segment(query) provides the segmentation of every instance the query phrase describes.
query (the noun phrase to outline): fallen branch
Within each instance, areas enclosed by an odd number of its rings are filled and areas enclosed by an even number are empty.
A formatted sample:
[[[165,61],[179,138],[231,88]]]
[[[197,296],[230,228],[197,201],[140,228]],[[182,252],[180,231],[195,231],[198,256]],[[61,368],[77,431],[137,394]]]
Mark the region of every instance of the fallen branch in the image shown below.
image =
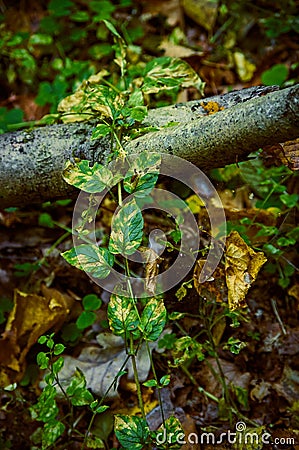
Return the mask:
[[[132,153],[144,150],[162,152],[179,156],[192,162],[204,171],[246,159],[248,154],[264,146],[297,138],[299,134],[299,84],[279,91],[274,87],[254,87],[202,100],[151,110],[146,120],[148,124],[162,126],[172,121],[180,124],[153,133],[149,133],[132,141],[126,145],[126,149]],[[0,207],[19,206],[56,199],[76,196],[78,191],[66,184],[62,178],[61,174],[67,160],[77,158],[105,163],[109,154],[109,140],[105,138],[94,141],[90,139],[94,124],[86,123],[74,123],[49,126],[32,130],[9,133],[0,136]],[[211,115],[206,115],[212,111],[217,104],[219,112]]]

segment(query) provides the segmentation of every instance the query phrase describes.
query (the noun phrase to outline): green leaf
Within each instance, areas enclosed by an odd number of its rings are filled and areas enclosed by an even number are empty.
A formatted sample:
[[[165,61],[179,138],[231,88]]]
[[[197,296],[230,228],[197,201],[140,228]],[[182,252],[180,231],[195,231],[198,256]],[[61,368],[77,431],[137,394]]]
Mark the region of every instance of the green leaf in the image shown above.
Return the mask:
[[[65,325],[62,330],[61,336],[64,341],[69,342],[76,342],[77,340],[81,335],[81,333],[76,324],[72,322]]]
[[[22,122],[24,117],[24,112],[20,109],[16,108],[9,110],[6,109],[8,108],[2,107],[0,109],[0,127],[5,131],[7,131],[7,125],[14,124],[16,124]]]
[[[97,316],[96,315],[93,311],[83,311],[77,319],[76,321],[76,325],[80,331],[81,330],[82,330],[89,327],[90,326],[95,322]]]
[[[70,18],[72,21],[79,22],[85,22],[89,20],[89,15],[87,11],[77,11],[71,15]]]
[[[149,434],[149,429],[147,424],[145,420],[139,417],[135,416],[115,415],[115,423],[114,427],[116,436],[119,441],[123,447],[127,450],[140,450],[146,445]]]
[[[122,336],[126,336],[130,332],[134,332],[134,336],[137,337],[140,335],[139,330],[137,330],[138,325],[139,321],[138,315],[134,306],[133,301],[130,297],[120,295],[112,294],[108,306],[107,313],[109,324],[111,330],[114,334]]]
[[[283,252],[281,250],[271,244],[264,244],[263,246],[263,250],[267,253],[271,254],[272,255],[279,255]]]
[[[144,100],[143,95],[141,90],[134,90],[132,94],[130,96],[127,103],[129,107],[145,106],[144,105]]]
[[[116,37],[122,40],[122,38],[121,36],[116,29],[112,23],[107,20],[103,20],[103,21],[110,32]],[[110,11],[113,12],[113,11],[115,7],[113,7],[113,10]],[[105,3],[109,3],[111,2],[107,2]]]
[[[106,449],[106,446],[102,439],[98,437],[92,436],[94,435],[89,435],[86,440],[86,448],[91,449]]]
[[[71,397],[71,401],[72,405],[77,406],[81,406],[88,405],[94,400],[93,396],[90,391],[89,391],[85,388],[78,389],[80,388],[78,388],[75,392],[73,396]]]
[[[96,162],[91,168],[89,165],[89,161],[85,160],[81,160],[77,165],[73,165],[72,163],[68,162],[63,172],[63,177],[66,182],[86,192],[91,193],[97,193],[102,192],[105,188],[110,187],[113,185],[114,176],[110,170],[106,167]]]
[[[292,208],[296,206],[298,204],[299,196],[298,194],[282,194],[281,196],[280,194],[280,199],[287,207]]]
[[[176,334],[175,333],[171,333],[169,334],[165,334],[158,342],[158,348],[172,349],[177,338]]]
[[[162,299],[153,297],[147,303],[142,313],[140,323],[140,328],[142,332],[143,337],[147,340],[154,341],[158,339],[162,332],[165,326],[167,317],[167,312]]]
[[[53,422],[55,423],[46,423],[43,429],[42,436],[42,449],[45,449],[53,445],[58,438],[62,435],[65,430],[65,426],[62,422],[58,421]]]
[[[114,261],[114,257],[107,249],[90,244],[82,244],[67,251],[61,254],[67,262],[76,267],[89,273],[98,278],[106,278],[109,274],[113,265]]]
[[[233,384],[231,385],[233,392],[234,392],[239,403],[241,405],[246,409],[244,410],[248,410],[249,407],[248,402],[248,389],[243,388],[239,386]]]
[[[53,337],[54,335],[55,334],[51,334],[48,338],[46,342],[46,346],[51,350],[53,349],[55,344],[54,343]]]
[[[28,44],[31,45],[48,45],[52,44],[53,40],[52,36],[48,35],[50,34],[37,33],[32,35],[31,34]]]
[[[62,357],[60,357],[53,363],[52,368],[53,374],[57,375],[62,368],[64,364],[64,358]]]
[[[290,283],[290,278],[286,277],[282,277],[280,278],[279,278],[278,282],[279,286],[281,286],[284,290]]]
[[[85,311],[93,311],[98,309],[101,307],[102,301],[96,294],[89,294],[85,296],[84,297],[82,301],[83,305]]]
[[[49,364],[49,358],[45,352],[39,352],[37,355],[37,362],[38,366],[42,369],[47,369]]]
[[[158,93],[165,90],[171,90],[180,87],[194,87],[198,89],[201,94],[203,94],[204,83],[203,83],[198,75],[191,67],[188,63],[177,58],[167,57],[158,57],[146,64],[144,71],[144,81],[140,88],[145,94]]]
[[[70,9],[73,5],[73,2],[70,0],[51,0],[49,4],[48,5],[48,9],[53,16],[57,17],[61,17],[66,16],[70,14]]]
[[[88,53],[93,60],[100,59],[104,56],[107,56],[111,54],[113,50],[111,44],[107,43],[102,43],[100,44],[95,44],[89,47],[88,49]]]
[[[184,436],[184,431],[180,422],[176,417],[172,416],[165,420],[164,424],[154,433],[158,436],[165,436],[165,448],[178,449],[182,448],[181,440],[182,442],[182,436]],[[158,438],[157,441],[158,443]]]
[[[66,390],[67,395],[71,398],[71,403],[75,406],[83,406],[92,403],[94,400],[93,395],[86,388],[86,380],[84,375],[81,370],[77,369],[72,377],[69,385]]]
[[[102,124],[98,124],[92,133],[92,139],[98,139],[98,138],[107,136],[110,132],[111,134],[112,128],[108,125]]]
[[[43,335],[39,337],[38,342],[38,343],[42,345],[46,343],[47,339],[47,336]]]
[[[31,412],[32,418],[40,420],[44,422],[48,422],[54,419],[55,421],[56,416],[59,411],[55,399],[57,394],[56,389],[54,386],[48,384],[44,388],[39,398],[37,403],[30,408]]]
[[[100,403],[96,400],[89,405],[92,411],[97,412],[95,413],[100,414],[104,412],[108,409],[111,408],[107,405],[102,405],[98,406],[98,403]]]
[[[154,379],[150,379],[152,380],[147,380],[146,382],[142,383],[145,387],[156,387],[158,384],[156,380]]]
[[[77,389],[85,388],[86,386],[86,381],[85,377],[83,373],[80,369],[77,368],[72,377],[69,385],[66,390],[66,391],[69,396],[73,396]]]
[[[160,380],[160,384],[161,386],[165,386],[169,385],[170,381],[170,375],[165,375],[163,376],[162,376]]]
[[[265,236],[269,236],[274,235],[278,233],[278,231],[277,227],[273,226],[265,226],[261,224],[258,224],[262,227],[261,228],[256,234],[256,237]]]
[[[290,238],[292,238],[296,240],[299,240],[299,228],[298,226],[294,228],[287,233],[287,236]]]
[[[161,155],[156,153],[150,153],[142,152],[141,154],[135,157],[131,163],[130,167],[125,176],[123,185],[126,192],[131,193],[135,193],[136,197],[143,197],[149,195],[156,183],[158,178],[160,165],[161,165]]]
[[[39,216],[38,220],[38,224],[41,226],[52,228],[54,227],[54,223],[52,218],[50,214],[46,213],[41,213]]]
[[[282,64],[275,64],[269,69],[263,72],[261,76],[262,83],[269,86],[274,85],[278,85],[280,86],[287,80],[288,76],[288,69],[286,65]]]
[[[175,343],[172,351],[174,359],[174,366],[178,366],[183,364],[195,357],[200,361],[204,359],[204,355],[202,349],[203,348],[202,344],[193,339],[189,336],[184,336],[178,339],[177,339]]]
[[[58,355],[62,353],[63,353],[64,349],[65,351],[65,347],[64,345],[60,343],[61,344],[56,344],[54,347],[54,355]]]
[[[145,106],[137,106],[132,108],[131,108],[129,112],[131,113],[129,115],[134,121],[141,122],[147,117],[147,107]]]
[[[223,347],[224,349],[228,350],[232,353],[238,355],[243,348],[246,347],[246,343],[237,338],[233,337],[230,337],[227,342]]]
[[[296,243],[296,240],[292,238],[286,237],[281,237],[277,240],[277,244],[280,246],[284,247],[297,244]]]
[[[112,228],[109,244],[109,251],[114,254],[131,255],[137,250],[141,243],[143,235],[143,219],[142,214],[134,199],[124,204],[113,217],[111,228]]]

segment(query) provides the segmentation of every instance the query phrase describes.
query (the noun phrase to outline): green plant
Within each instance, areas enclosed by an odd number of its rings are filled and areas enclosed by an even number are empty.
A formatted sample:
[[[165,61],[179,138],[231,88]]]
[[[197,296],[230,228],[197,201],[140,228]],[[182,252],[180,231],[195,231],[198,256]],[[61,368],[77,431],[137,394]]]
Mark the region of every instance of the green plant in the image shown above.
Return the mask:
[[[41,450],[51,448],[57,444],[66,430],[69,440],[76,436],[82,440],[83,435],[76,430],[76,424],[74,407],[84,406],[88,405],[92,413],[91,419],[83,443],[83,448],[88,439],[90,444],[97,445],[103,448],[104,444],[99,438],[90,436],[89,432],[96,414],[104,412],[109,407],[95,400],[92,394],[86,387],[86,381],[84,376],[81,371],[77,369],[67,387],[62,385],[59,378],[59,374],[64,364],[64,358],[60,355],[65,351],[65,346],[59,343],[55,345],[54,338],[54,333],[46,336],[41,336],[38,341],[41,345],[46,345],[49,351],[37,353],[37,362],[40,369],[49,371],[44,378],[45,385],[38,399],[37,403],[30,408],[32,418],[45,424],[32,435],[32,441],[36,444],[41,444]],[[62,395],[67,404],[68,408],[67,414],[63,415],[58,405]]]
[[[85,296],[82,300],[83,311],[78,318],[76,322],[76,324],[79,330],[85,329],[94,323],[96,319],[96,315],[95,310],[99,309],[101,307],[102,301],[94,294],[90,294]]]
[[[110,329],[115,335],[122,336],[125,342],[127,355],[132,361],[139,405],[142,417],[116,416],[114,428],[117,438],[126,449],[151,448],[154,436],[149,430],[146,421],[141,387],[136,364],[136,355],[142,343],[146,345],[154,378],[145,383],[144,386],[155,386],[158,391],[170,381],[166,375],[158,380],[148,342],[159,340],[168,319],[162,296],[149,296],[147,291],[154,292],[156,288],[148,283],[139,301],[134,294],[130,279],[133,270],[127,259],[146,242],[143,231],[144,223],[141,211],[142,206],[154,188],[158,179],[161,156],[157,153],[142,152],[135,157],[124,162],[126,154],[122,144],[124,140],[144,131],[142,123],[147,114],[146,95],[175,90],[182,86],[196,83],[200,90],[203,85],[193,70],[180,60],[168,58],[158,58],[146,64],[138,71],[127,62],[127,45],[111,22],[103,21],[115,39],[115,60],[120,72],[119,80],[113,86],[102,76],[89,84],[85,84],[72,96],[64,100],[60,107],[65,117],[74,115],[78,118],[94,117],[99,122],[93,133],[93,140],[110,134],[111,154],[115,162],[115,169],[96,163],[91,167],[88,161],[80,161],[76,164],[69,163],[64,172],[64,177],[67,182],[89,194],[89,207],[81,213],[81,218],[76,227],[76,232],[83,243],[61,254],[69,263],[97,278],[107,278],[115,264],[122,268],[128,280],[116,286],[110,298],[107,311]],[[88,226],[92,219],[93,206],[93,195],[104,191],[108,190],[114,200],[117,199],[118,208],[113,217],[110,236],[100,247],[91,242]],[[85,310],[77,321],[77,327],[84,328],[94,320],[93,309],[99,306],[99,302],[89,296],[83,303]],[[176,419],[163,420],[163,426],[171,431],[180,429]],[[166,446],[157,448],[178,448],[174,440]],[[162,402],[159,396],[161,409],[163,414]],[[130,196],[128,201],[124,198]]]
[[[173,313],[170,317],[183,336],[175,339],[171,349],[172,360],[171,365],[174,367],[180,367],[187,375],[200,392],[218,404],[220,417],[225,420],[229,419],[232,424],[233,415],[248,421],[239,410],[239,406],[243,407],[248,405],[248,392],[239,386],[228,383],[224,373],[219,355],[220,350],[227,350],[233,354],[239,354],[242,349],[246,347],[246,343],[233,336],[229,337],[226,342],[222,342],[222,337],[227,321],[231,322],[230,325],[233,329],[239,327],[241,323],[249,320],[246,311],[230,311],[225,303],[223,304],[212,301],[208,301],[200,296],[199,302],[198,315],[192,315],[193,318],[197,317],[202,325],[200,331],[191,337],[184,329],[180,323],[180,319],[184,317],[188,317],[188,314],[177,313]],[[198,383],[189,370],[189,368],[194,361],[204,362],[209,368],[213,377],[216,379],[222,388],[222,397],[219,399],[202,388]],[[212,365],[208,357],[212,357],[216,363],[216,367]],[[163,339],[167,338],[166,334]]]
[[[278,283],[283,289],[289,286],[291,278],[296,273],[296,264],[288,256],[292,247],[297,245],[299,237],[298,228],[290,219],[297,214],[299,197],[296,192],[291,193],[289,187],[295,185],[298,176],[296,172],[291,171],[287,166],[283,165],[267,167],[259,156],[249,161],[240,163],[238,167],[229,166],[216,172],[213,176],[218,180],[224,180],[230,184],[233,190],[240,183],[245,183],[252,191],[252,197],[256,215],[252,217],[245,216],[237,220],[231,220],[227,222],[227,231],[235,230],[239,232],[247,243],[266,254],[268,260],[264,267],[266,272],[278,275]],[[262,223],[258,214],[264,210],[263,216],[267,219],[267,223]]]
[[[61,336],[64,341],[68,343],[76,343],[82,335],[83,330],[89,327],[95,322],[97,318],[96,311],[100,308],[102,304],[102,300],[98,296],[94,294],[88,294],[82,298],[82,304],[83,310],[75,322],[71,322],[67,324],[63,327]]]

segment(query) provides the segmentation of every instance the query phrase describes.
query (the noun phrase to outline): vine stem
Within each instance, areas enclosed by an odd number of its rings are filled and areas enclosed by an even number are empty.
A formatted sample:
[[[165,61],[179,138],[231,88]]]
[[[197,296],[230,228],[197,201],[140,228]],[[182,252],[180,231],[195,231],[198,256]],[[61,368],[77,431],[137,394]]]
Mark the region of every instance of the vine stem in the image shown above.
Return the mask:
[[[160,389],[158,380],[151,352],[149,346],[148,341],[146,341],[146,345],[149,358],[150,359],[151,367],[153,374],[155,380],[157,384],[157,390],[158,400],[161,412],[162,422],[165,429],[165,417],[164,413],[163,406]]]
[[[94,420],[97,413],[98,412],[94,411],[90,421],[87,429],[85,433],[84,440],[81,447],[81,450],[84,450],[86,445],[87,439],[91,430],[92,425]],[[108,387],[106,391],[100,401],[98,406],[102,406],[101,405],[112,387],[114,384],[118,376],[118,373],[117,376],[116,376]],[[127,355],[127,356],[119,371],[119,374],[124,369],[130,357],[130,355]]]
[[[133,369],[135,382],[136,386],[137,392],[138,401],[142,416],[145,421],[147,419],[146,418],[142,396],[141,387],[139,380],[137,367],[136,362],[136,358],[134,350],[134,345],[133,336],[131,332],[130,334],[130,354],[132,362]]]

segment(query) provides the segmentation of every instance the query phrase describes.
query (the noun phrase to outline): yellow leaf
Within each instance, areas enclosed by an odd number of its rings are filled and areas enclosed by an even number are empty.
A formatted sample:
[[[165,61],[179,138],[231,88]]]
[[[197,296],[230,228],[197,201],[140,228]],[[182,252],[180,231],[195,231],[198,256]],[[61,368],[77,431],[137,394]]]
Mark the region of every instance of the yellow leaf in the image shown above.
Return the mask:
[[[238,75],[241,81],[246,82],[251,80],[254,73],[256,69],[256,67],[254,64],[247,60],[244,54],[240,52],[234,52],[233,55],[234,60],[236,67]]]
[[[43,296],[35,294],[28,294],[16,289],[14,295],[14,307],[10,314],[7,322],[5,331],[0,342],[1,347],[0,360],[1,371],[0,372],[0,382],[6,380],[6,373],[11,382],[18,381],[22,376],[24,369],[26,356],[31,347],[37,342],[38,338],[49,330],[58,330],[62,325],[70,312],[74,301],[71,297],[56,290],[43,286],[42,289]]]
[[[255,280],[260,269],[267,259],[262,252],[255,252],[252,248],[247,245],[238,232],[232,230],[226,241],[226,250],[225,254],[226,258],[225,266],[226,278],[226,282],[228,289],[228,302],[230,310],[246,307],[245,297],[251,285]]]
[[[214,0],[183,0],[182,5],[186,14],[190,17],[197,23],[203,27],[208,31],[212,31],[217,17],[218,7],[218,2]]]

